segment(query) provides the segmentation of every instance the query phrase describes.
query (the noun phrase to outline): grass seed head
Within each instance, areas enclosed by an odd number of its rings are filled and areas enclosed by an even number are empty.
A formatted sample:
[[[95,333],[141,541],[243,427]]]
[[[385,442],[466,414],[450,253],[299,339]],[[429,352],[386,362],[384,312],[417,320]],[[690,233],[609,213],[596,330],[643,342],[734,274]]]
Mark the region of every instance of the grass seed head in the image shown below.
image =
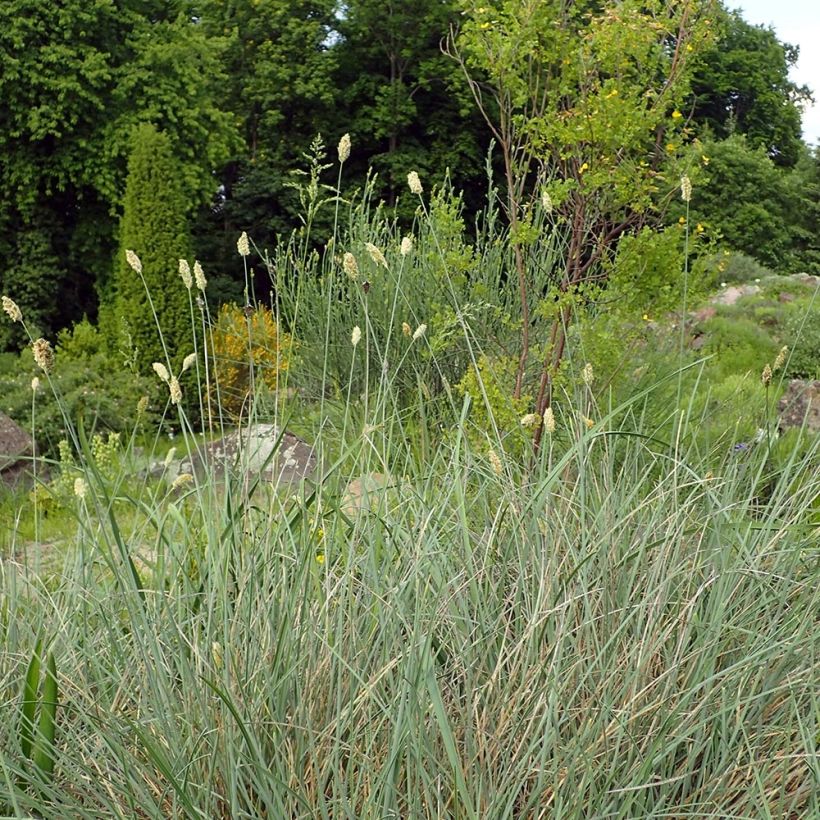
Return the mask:
[[[171,377],[169,383],[169,389],[171,404],[178,405],[182,398],[182,390],[176,377]]]
[[[190,267],[188,261],[184,259],[179,259],[179,273],[186,288],[189,290],[193,287],[193,280]]]
[[[407,177],[408,185],[411,192],[416,195],[421,195],[423,192],[423,187],[419,175],[416,171],[411,171]]]
[[[143,273],[142,272],[142,265],[140,260],[137,254],[131,249],[127,249],[125,253],[127,262],[130,267],[139,274]]]
[[[776,357],[772,366],[772,371],[775,372],[784,366],[789,352],[788,346],[783,346],[778,353],[777,357]]]
[[[689,203],[692,195],[692,185],[688,175],[683,175],[680,181],[681,197],[684,202]]]
[[[375,244],[367,242],[365,247],[373,262],[386,268],[388,267],[387,262],[381,250]]]
[[[520,423],[523,427],[528,428],[534,427],[538,424],[540,420],[540,416],[535,413],[529,413],[520,418]]]
[[[544,429],[550,434],[554,433],[556,429],[556,422],[553,410],[551,406],[550,406],[545,409],[543,416]]]
[[[195,282],[198,289],[203,292],[205,291],[207,285],[207,281],[202,268],[198,260],[195,261],[193,270]]]
[[[249,241],[247,233],[243,231],[238,240],[237,241],[237,250],[240,256],[245,257],[250,256],[250,250]]]
[[[354,281],[359,277],[359,271],[358,264],[354,255],[350,252],[346,252],[343,257],[343,269],[349,278]]]
[[[165,366],[165,365],[160,362],[155,362],[152,364],[152,368],[158,377],[163,381],[167,383],[169,382],[170,376],[169,372]]]
[[[18,305],[10,298],[4,295],[2,298],[2,308],[7,315],[8,315],[12,322],[22,322],[22,313]]]
[[[772,368],[767,362],[763,369],[761,376],[761,381],[764,386],[768,387],[772,380]]]
[[[343,163],[349,158],[351,149],[351,139],[349,133],[345,133],[341,138],[338,144],[338,157],[340,163]]]
[[[354,348],[357,346],[361,339],[362,334],[359,326],[358,325],[353,328],[351,335],[351,343]]]
[[[400,248],[400,252],[402,256],[406,256],[410,254],[413,250],[414,240],[412,235],[406,235],[401,242]]]
[[[47,374],[52,371],[54,364],[54,352],[49,342],[42,337],[32,343],[32,349],[34,358],[37,365]]]
[[[412,337],[413,341],[417,341],[423,337],[426,333],[427,329],[427,325],[422,322],[416,329],[413,333]]]

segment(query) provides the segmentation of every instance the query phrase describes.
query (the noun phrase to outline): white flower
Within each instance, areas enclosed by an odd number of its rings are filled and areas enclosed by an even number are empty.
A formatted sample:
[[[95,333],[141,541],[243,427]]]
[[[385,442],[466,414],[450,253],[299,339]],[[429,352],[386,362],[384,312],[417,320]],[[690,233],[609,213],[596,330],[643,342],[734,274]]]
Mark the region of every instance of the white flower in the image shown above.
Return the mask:
[[[418,174],[416,171],[412,171],[407,175],[408,186],[412,194],[421,195],[423,192],[423,188]]]
[[[424,336],[427,330],[427,325],[422,322],[416,329],[413,333],[412,337],[413,341],[417,341]]]
[[[155,362],[152,364],[152,368],[158,377],[164,382],[169,383],[170,375],[166,367],[161,362]]]
[[[345,133],[341,138],[338,144],[338,156],[340,163],[344,163],[349,158],[351,149],[351,139],[349,133]]]
[[[357,346],[361,339],[362,334],[359,326],[358,325],[353,328],[351,336],[351,343],[354,348]]]
[[[142,265],[140,260],[137,254],[132,250],[128,249],[125,253],[127,262],[132,269],[136,272],[140,274],[142,273]]]

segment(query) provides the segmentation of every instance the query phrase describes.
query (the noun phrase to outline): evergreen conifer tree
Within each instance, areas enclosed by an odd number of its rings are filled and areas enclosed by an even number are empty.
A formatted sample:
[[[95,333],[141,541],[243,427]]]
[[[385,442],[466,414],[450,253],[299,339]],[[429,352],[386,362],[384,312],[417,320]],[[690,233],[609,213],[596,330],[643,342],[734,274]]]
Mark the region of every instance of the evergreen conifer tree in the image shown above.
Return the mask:
[[[152,362],[169,363],[176,373],[182,360],[192,348],[189,295],[178,273],[179,258],[190,259],[191,249],[185,203],[179,176],[168,138],[152,125],[143,124],[136,129],[129,163],[123,214],[120,225],[119,246],[103,326],[116,348],[133,351],[135,364],[140,373],[150,372]],[[141,275],[130,266],[125,256],[127,250],[134,251],[141,263]],[[161,329],[165,350],[160,338],[157,323]]]

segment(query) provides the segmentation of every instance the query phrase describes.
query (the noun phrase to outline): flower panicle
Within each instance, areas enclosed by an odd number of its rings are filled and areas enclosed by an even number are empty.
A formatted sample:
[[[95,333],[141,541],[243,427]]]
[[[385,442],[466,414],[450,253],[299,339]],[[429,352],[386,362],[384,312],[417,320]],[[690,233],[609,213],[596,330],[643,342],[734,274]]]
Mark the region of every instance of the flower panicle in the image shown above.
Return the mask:
[[[12,322],[22,322],[23,319],[22,312],[17,304],[9,297],[3,294],[2,299],[2,310],[8,315]]]

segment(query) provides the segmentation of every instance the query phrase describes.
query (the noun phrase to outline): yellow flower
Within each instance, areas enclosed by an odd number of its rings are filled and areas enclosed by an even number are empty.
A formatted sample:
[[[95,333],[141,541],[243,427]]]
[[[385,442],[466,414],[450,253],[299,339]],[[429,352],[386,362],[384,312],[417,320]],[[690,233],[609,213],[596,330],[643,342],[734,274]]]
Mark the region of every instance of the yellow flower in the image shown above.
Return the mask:
[[[679,110],[675,109],[672,113],[671,117],[675,120],[677,120],[682,119],[683,115]]]
[[[583,416],[582,415],[582,419],[587,428],[590,429],[595,425],[595,422],[591,419],[587,417]]]
[[[680,216],[678,221],[680,225],[685,225],[686,223],[686,218],[682,216]]]
[[[586,161],[580,167],[578,172],[582,174],[589,169],[589,165]]]
[[[699,235],[700,234],[704,232],[704,228],[702,224],[698,223],[696,226],[696,231]]]
[[[701,160],[704,166],[708,165],[710,161],[710,157],[706,156],[707,155],[702,155]]]
[[[671,143],[667,143],[666,147],[666,151],[669,153],[674,153],[677,149],[677,147],[675,143],[669,142]]]

